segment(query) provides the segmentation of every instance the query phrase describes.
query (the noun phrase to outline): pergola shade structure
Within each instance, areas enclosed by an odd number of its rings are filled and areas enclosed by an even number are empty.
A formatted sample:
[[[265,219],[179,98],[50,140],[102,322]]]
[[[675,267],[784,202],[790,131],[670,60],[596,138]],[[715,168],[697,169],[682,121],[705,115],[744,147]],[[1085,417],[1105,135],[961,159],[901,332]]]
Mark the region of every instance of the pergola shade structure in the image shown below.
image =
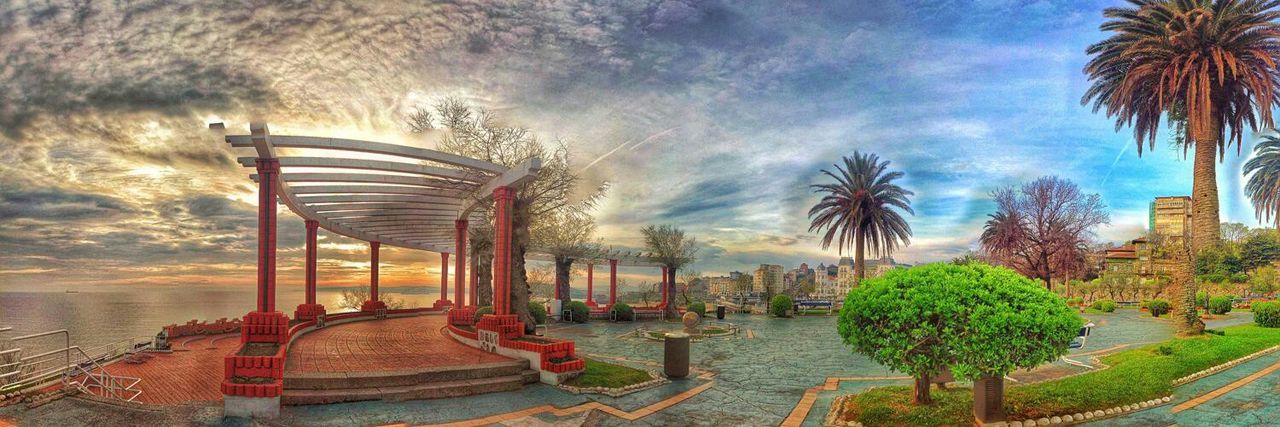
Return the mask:
[[[228,135],[225,139],[232,147],[256,149],[256,156],[238,158],[239,164],[254,168],[260,159],[276,159],[280,172],[276,185],[280,201],[296,214],[331,232],[357,239],[386,245],[444,253],[455,253],[455,220],[482,220],[480,207],[491,201],[495,188],[514,186],[535,178],[540,166],[539,159],[532,159],[514,168],[433,150],[395,144],[325,137],[270,135],[265,125],[252,125],[252,135]],[[255,182],[262,178],[258,174],[251,174]]]

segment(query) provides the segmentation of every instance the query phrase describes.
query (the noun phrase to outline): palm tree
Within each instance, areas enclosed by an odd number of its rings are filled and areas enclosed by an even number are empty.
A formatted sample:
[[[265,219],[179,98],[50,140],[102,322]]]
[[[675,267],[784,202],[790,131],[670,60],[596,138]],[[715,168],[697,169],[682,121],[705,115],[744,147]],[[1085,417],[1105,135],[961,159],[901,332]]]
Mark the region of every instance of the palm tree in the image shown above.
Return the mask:
[[[1275,22],[1280,13],[1273,10],[1277,2],[1270,0],[1129,0],[1135,7],[1107,8],[1103,13],[1108,19],[1099,29],[1115,33],[1086,50],[1093,57],[1084,70],[1093,83],[1082,99],[1082,105],[1092,103],[1095,112],[1105,107],[1107,116],[1115,118],[1117,128],[1132,125],[1140,156],[1144,139],[1152,149],[1164,113],[1183,130],[1184,153],[1194,144],[1192,238],[1192,253],[1216,244],[1220,240],[1215,158],[1233,144],[1239,149],[1244,130],[1273,127],[1272,108],[1280,104],[1276,87],[1280,80],[1277,64],[1280,60],[1280,26]]]
[[[696,242],[694,238],[686,236],[684,231],[669,225],[649,225],[641,230],[647,249],[654,260],[667,267],[666,277],[667,287],[666,293],[669,299],[664,310],[666,315],[673,318],[679,318],[679,313],[673,300],[676,295],[675,280],[678,269],[693,262],[697,252]]]
[[[1246,194],[1250,197],[1259,220],[1270,220],[1274,215],[1278,229],[1280,226],[1280,137],[1273,135],[1265,135],[1261,141],[1254,146],[1254,157],[1244,164],[1244,174],[1249,177],[1245,188]]]
[[[809,231],[823,231],[822,247],[827,250],[835,241],[840,255],[845,249],[853,248],[855,256],[855,281],[865,278],[865,253],[868,248],[877,256],[886,256],[902,245],[907,245],[912,232],[909,225],[898,210],[914,215],[908,197],[914,194],[892,182],[904,176],[901,171],[888,171],[889,161],[882,161],[874,154],[861,154],[855,150],[853,157],[843,157],[843,166],[833,165],[836,172],[821,170],[825,174],[834,179],[837,183],[811,185],[815,193],[825,193],[824,197],[808,211],[811,222]]]

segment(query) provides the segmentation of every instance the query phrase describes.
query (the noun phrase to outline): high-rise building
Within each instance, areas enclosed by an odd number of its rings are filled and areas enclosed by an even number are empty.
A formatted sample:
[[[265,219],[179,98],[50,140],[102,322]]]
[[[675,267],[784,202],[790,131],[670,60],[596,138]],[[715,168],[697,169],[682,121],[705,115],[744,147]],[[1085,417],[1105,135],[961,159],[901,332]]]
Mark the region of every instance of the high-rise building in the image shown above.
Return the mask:
[[[765,293],[767,288],[769,293],[775,294],[780,293],[783,288],[783,267],[779,265],[762,264],[754,271],[753,292],[759,294]]]
[[[1149,214],[1149,230],[1155,234],[1166,237],[1177,239],[1190,237],[1190,220],[1192,212],[1191,198],[1187,196],[1168,196],[1166,197],[1156,197],[1150,205]]]

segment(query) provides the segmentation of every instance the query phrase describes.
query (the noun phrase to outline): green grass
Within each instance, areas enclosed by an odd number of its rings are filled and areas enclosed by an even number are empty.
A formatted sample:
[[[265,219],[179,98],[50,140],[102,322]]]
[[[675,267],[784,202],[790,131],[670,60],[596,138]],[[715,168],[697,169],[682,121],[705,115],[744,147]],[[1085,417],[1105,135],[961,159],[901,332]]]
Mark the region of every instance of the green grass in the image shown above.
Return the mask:
[[[588,358],[584,358],[586,366],[584,373],[566,382],[570,386],[583,388],[588,387],[597,387],[618,388],[645,382],[652,379],[648,372],[630,367],[603,362]]]
[[[1101,358],[1110,368],[1062,379],[1011,387],[1006,383],[1006,407],[1011,419],[1018,420],[1101,409],[1167,396],[1172,392],[1174,380],[1280,343],[1280,329],[1263,328],[1255,325],[1241,325],[1223,329],[1224,335],[1210,335],[1172,340],[1137,349],[1125,351]],[[911,387],[896,386],[872,390],[854,397],[848,404],[845,416],[868,425],[967,425],[972,423],[972,392],[966,388],[934,393],[935,405],[928,407],[910,406]],[[1172,351],[1162,355],[1161,346]]]

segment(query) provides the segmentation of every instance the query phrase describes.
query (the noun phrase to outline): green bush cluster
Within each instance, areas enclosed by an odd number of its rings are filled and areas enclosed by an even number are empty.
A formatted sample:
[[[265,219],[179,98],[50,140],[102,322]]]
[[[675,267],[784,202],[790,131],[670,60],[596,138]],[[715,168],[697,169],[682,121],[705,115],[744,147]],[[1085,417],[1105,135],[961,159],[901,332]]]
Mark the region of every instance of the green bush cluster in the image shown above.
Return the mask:
[[[705,316],[706,310],[706,306],[704,302],[699,301],[695,301],[690,303],[687,307],[687,311],[690,312],[697,313],[701,317]]]
[[[478,323],[483,316],[487,314],[494,314],[494,308],[491,306],[483,306],[478,308],[474,315],[474,322]]]
[[[794,307],[794,301],[787,295],[780,294],[773,297],[770,304],[770,313],[775,316],[780,317],[786,317],[788,311]]]
[[[1153,317],[1158,317],[1170,312],[1172,307],[1169,301],[1161,299],[1147,301],[1146,307],[1151,313]]]
[[[1262,302],[1251,305],[1256,324],[1260,326],[1271,328],[1280,328],[1280,302],[1272,301],[1270,302]]]
[[[580,301],[570,301],[565,308],[571,312],[571,316],[569,320],[576,323],[583,323],[587,322],[589,318],[590,310],[584,302]]]
[[[1103,312],[1108,312],[1106,313],[1114,312],[1117,306],[1113,300],[1107,299],[1102,299],[1094,302],[1090,307],[1094,309]]]
[[[535,302],[531,301],[528,305],[530,313],[535,320],[537,324],[546,324],[548,314],[544,305],[539,302]]]
[[[1067,304],[1071,305],[1076,306],[1083,304],[1084,300],[1083,297],[1073,297],[1066,300]]]
[[[630,305],[623,303],[616,303],[612,308],[612,310],[617,312],[617,320],[622,321],[631,321],[635,320],[635,316],[634,309]]]
[[[1195,304],[1197,308],[1206,308],[1209,302],[1209,297],[1207,292],[1203,291],[1197,291],[1195,299]]]
[[[1210,313],[1218,315],[1229,313],[1232,308],[1232,302],[1234,298],[1231,296],[1218,296],[1210,299],[1208,305],[1208,309]]]

